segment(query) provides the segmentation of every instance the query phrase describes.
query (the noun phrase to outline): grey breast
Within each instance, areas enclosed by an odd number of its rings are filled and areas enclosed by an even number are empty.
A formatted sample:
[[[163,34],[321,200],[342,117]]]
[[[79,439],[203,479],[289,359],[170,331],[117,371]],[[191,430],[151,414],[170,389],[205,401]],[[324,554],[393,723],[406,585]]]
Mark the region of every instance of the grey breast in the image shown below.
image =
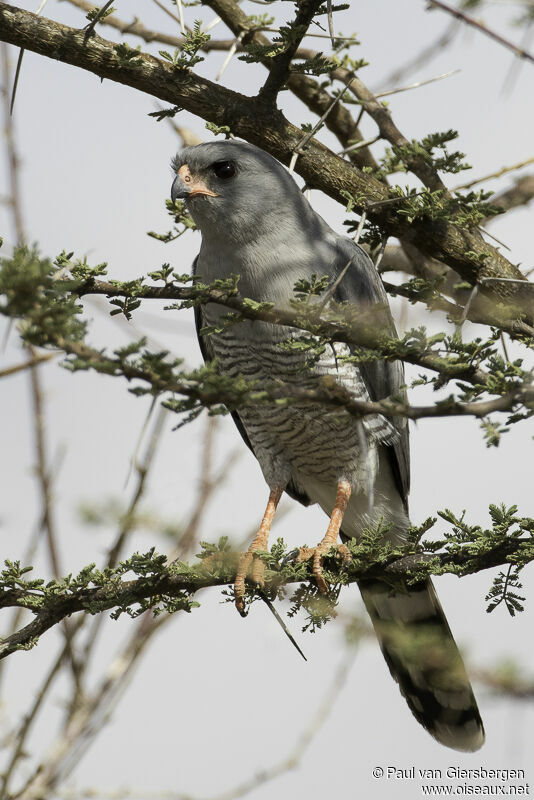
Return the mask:
[[[362,487],[368,479],[366,460],[375,460],[374,448],[377,441],[385,441],[396,436],[396,432],[384,417],[367,417],[362,424],[346,411],[308,402],[297,402],[290,405],[270,405],[239,408],[239,416],[267,479],[276,471],[283,471],[284,465],[298,484],[303,484],[305,475],[330,484],[344,478]],[[330,374],[357,399],[370,399],[359,370],[342,359],[350,353],[347,346],[338,342],[327,346],[317,361],[310,366],[308,356],[301,351],[286,347],[287,342],[300,336],[302,332],[291,328],[283,328],[259,322],[244,322],[209,337],[221,373],[234,377],[240,374],[264,388],[284,383],[296,392],[317,389],[319,377]],[[206,310],[206,322],[213,325],[218,315]],[[362,448],[362,428],[367,440]]]
[[[291,405],[270,405],[240,408],[238,414],[268,483],[275,473],[293,478],[297,484],[306,483],[299,477],[308,476],[323,482],[333,483],[343,477],[355,484],[367,484],[369,475],[366,460],[376,462],[375,446],[377,442],[388,443],[398,435],[389,421],[377,415],[359,421],[347,412],[317,404],[297,402]],[[207,281],[234,273],[240,275],[239,288],[241,295],[260,301],[274,301],[277,305],[286,306],[298,279],[325,274],[333,280],[346,261],[347,256],[340,247],[340,239],[318,215],[313,214],[313,227],[297,242],[298,232],[290,239],[284,240],[279,229],[273,229],[270,239],[235,248],[219,238],[215,244],[204,235],[196,270]],[[303,335],[301,331],[260,322],[247,321],[210,335],[208,344],[221,372],[234,377],[240,374],[264,387],[282,382],[297,390],[314,389],[320,376],[331,375],[357,399],[369,400],[368,390],[358,367],[343,360],[349,353],[348,346],[338,343],[328,346],[311,368],[307,366],[307,355],[300,351],[283,347],[285,340]],[[216,325],[221,315],[228,312],[223,307],[210,304],[204,308],[203,315],[207,325]],[[362,429],[366,440],[362,447]]]

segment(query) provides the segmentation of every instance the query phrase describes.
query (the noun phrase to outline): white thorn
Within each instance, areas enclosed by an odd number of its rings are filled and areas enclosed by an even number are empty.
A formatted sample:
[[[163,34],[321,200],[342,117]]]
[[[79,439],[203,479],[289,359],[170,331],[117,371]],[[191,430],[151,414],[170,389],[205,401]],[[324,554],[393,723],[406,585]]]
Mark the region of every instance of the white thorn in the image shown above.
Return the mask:
[[[240,43],[244,35],[245,31],[242,31],[234,41],[228,52],[228,53],[216,77],[216,81],[220,80],[223,74],[236,52],[238,44]]]
[[[297,151],[293,151],[293,152],[290,163],[288,169],[290,173],[293,173],[295,168],[299,153]]]
[[[181,0],[176,0],[176,2],[178,9],[180,25],[180,29],[183,36],[187,36],[187,32],[185,26],[183,14],[183,8]]]
[[[365,210],[364,210],[361,215],[359,224],[355,234],[353,240],[356,244],[358,243],[366,220],[367,214]]]
[[[204,29],[205,32],[212,30],[215,26],[221,22],[221,18],[217,16],[209,23],[208,23]]]

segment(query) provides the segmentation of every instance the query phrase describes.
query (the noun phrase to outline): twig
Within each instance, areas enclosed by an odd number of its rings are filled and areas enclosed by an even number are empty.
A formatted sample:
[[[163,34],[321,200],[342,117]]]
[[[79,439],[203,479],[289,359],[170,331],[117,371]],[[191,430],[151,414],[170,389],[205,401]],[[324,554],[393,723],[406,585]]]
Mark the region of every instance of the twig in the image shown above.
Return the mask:
[[[166,5],[158,0],[153,0],[154,4],[158,7],[168,16],[176,22],[180,23],[179,17],[172,12]]]
[[[42,354],[38,355],[22,363],[0,370],[0,378],[7,377],[28,369],[57,357],[57,354],[52,352]]]
[[[120,555],[129,536],[135,528],[135,519],[136,511],[145,492],[149,474],[154,464],[154,460],[163,430],[163,424],[167,414],[164,408],[160,406],[142,462],[136,465],[137,481],[129,506],[123,517],[117,536],[108,553],[106,561],[106,568],[113,568],[118,562]],[[83,672],[86,672],[96,642],[103,625],[104,615],[98,615],[93,624],[84,645],[83,657],[81,661]]]
[[[360,449],[360,456],[365,466],[366,482],[367,506],[367,512],[371,520],[374,509],[374,494],[375,490],[373,473],[371,467],[371,461],[369,457],[369,451],[367,433],[364,427],[362,420],[358,420],[357,425],[357,433]]]
[[[523,64],[522,60],[513,59],[508,70],[502,85],[501,96],[508,95],[513,89],[514,82],[520,71]],[[531,17],[526,26],[521,41],[520,47],[526,50],[530,45],[534,31],[534,21]]]
[[[406,77],[409,74],[423,67],[440,54],[440,50],[444,49],[451,43],[458,32],[461,28],[460,22],[454,18],[443,34],[441,34],[437,39],[426,46],[411,60],[401,67],[397,69],[382,81],[384,86],[395,84]]]
[[[185,558],[190,552],[197,538],[200,525],[210,498],[213,492],[223,478],[221,474],[216,478],[213,474],[214,441],[216,429],[216,422],[214,418],[208,417],[206,424],[203,444],[201,450],[200,473],[200,479],[197,498],[194,510],[190,516],[189,522],[182,534],[176,549],[179,553],[176,558]]]
[[[23,556],[23,563],[28,564],[32,564],[36,553],[41,536],[42,528],[41,519],[35,527]],[[22,608],[17,608],[14,612],[13,617],[5,633],[0,639],[5,638],[16,632],[19,627],[23,616],[27,611]],[[4,673],[5,662],[0,662],[0,692]],[[0,792],[0,800],[2,799]]]
[[[42,521],[45,534],[51,569],[55,577],[59,579],[63,572],[60,562],[55,524],[54,511],[52,497],[52,476],[48,463],[44,421],[44,409],[41,384],[38,366],[32,366],[30,370],[30,381],[33,406],[35,443],[37,458],[36,468],[41,497],[42,511]],[[63,627],[70,664],[77,695],[81,692],[80,675],[80,667],[75,654],[72,639],[73,635],[70,623],[66,618],[63,622]],[[30,346],[29,350],[33,357],[34,351]]]
[[[470,308],[477,295],[479,291],[479,285],[475,284],[472,289],[467,300],[460,318],[457,323],[456,329],[458,333],[468,317]]]
[[[336,45],[334,28],[333,21],[332,0],[327,0],[327,15],[329,34],[331,42],[333,49]]]
[[[291,643],[305,661],[308,661],[302,650],[289,630],[285,622],[276,609],[274,605],[261,589],[260,592],[262,599],[272,613]]]
[[[50,750],[50,756],[37,767],[17,796],[20,800],[33,798],[55,787],[61,778],[65,778],[74,768],[110,716],[111,711],[126,689],[133,671],[154,635],[174,617],[170,615],[152,616],[149,611],[139,619],[126,643],[110,663],[102,680],[91,696],[69,716],[63,732]],[[211,462],[215,419],[209,419],[201,459],[202,468],[208,468],[209,475],[203,471],[196,502],[187,527],[188,547],[192,546],[201,518],[216,490],[228,475],[229,470],[235,459],[232,453],[217,475],[211,476]],[[176,547],[169,557],[170,562],[178,553]],[[183,550],[184,536],[178,546]]]
[[[13,220],[13,227],[17,243],[21,244],[25,241],[21,196],[19,181],[19,160],[16,148],[16,138],[13,120],[11,116],[12,107],[9,102],[9,85],[11,80],[8,47],[3,41],[1,47],[2,77],[2,91],[4,127],[6,142],[6,151],[9,173],[9,194],[8,201]],[[21,57],[19,54],[19,62]]]
[[[256,774],[234,788],[212,797],[210,800],[234,800],[247,795],[258,787],[270,782],[296,767],[300,762],[317,734],[325,723],[344,687],[355,656],[354,650],[342,660],[314,715],[287,756],[280,761]],[[186,800],[185,795],[182,800]]]
[[[24,48],[21,48],[17,59],[17,63],[15,72],[15,76],[12,89],[10,105],[10,115],[12,115],[15,101],[18,84],[23,60],[24,52]],[[37,15],[41,14],[48,0],[42,0],[36,12]]]
[[[181,0],[176,0],[177,7],[178,7],[180,27],[181,32],[185,37],[186,31],[186,27],[184,22],[183,9],[182,3]]]
[[[407,86],[397,88],[389,90],[385,90],[375,93],[375,97],[378,98],[389,96],[411,90],[422,87],[435,82],[445,79],[461,72],[461,69],[455,69],[435,77],[414,83]]]
[[[302,153],[305,147],[315,134],[339,101],[345,92],[343,87],[334,98],[331,103],[323,114],[314,125],[293,150],[292,156],[289,167],[289,172],[293,172],[295,167],[298,156]]]
[[[511,252],[511,248],[505,243],[499,239],[490,232],[487,229],[480,225],[478,225],[478,229],[484,234],[503,247],[507,250]]]
[[[377,257],[374,263],[375,269],[378,271],[381,262],[385,251],[388,239],[387,235],[382,237],[382,241],[378,252]]]
[[[314,38],[327,39],[331,40],[330,34],[315,33],[308,30],[305,34],[303,38]],[[334,42],[349,42],[356,43],[357,41],[356,37],[353,36],[347,37],[335,35],[334,38]],[[255,30],[266,32],[281,33],[280,28],[272,27],[260,27]],[[304,54],[301,55],[304,57]]]
[[[517,179],[515,183],[511,188],[493,196],[491,201],[493,205],[499,208],[504,213],[518,207],[529,204],[534,198],[534,175],[530,174]]]
[[[290,76],[290,66],[305,33],[321,5],[323,0],[304,0],[297,7],[295,18],[292,24],[293,34],[290,41],[281,52],[270,59],[270,67],[268,76],[258,95],[266,104],[274,105],[279,92]]]
[[[441,0],[427,0],[430,11],[434,6],[444,11],[458,19],[462,22],[471,26],[493,39],[503,46],[512,51],[516,56],[530,61],[534,63],[534,55],[528,52],[514,44],[472,17],[464,12],[447,4]]]
[[[229,50],[227,55],[219,71],[216,76],[216,81],[219,81],[227,68],[236,52],[236,51],[244,36],[245,32],[243,30],[236,38],[233,43]]]
[[[111,7],[114,1],[115,0],[108,0],[97,12],[93,18],[85,28],[85,37],[89,38],[93,33],[97,24],[105,17],[107,9]]]
[[[366,221],[367,215],[366,211],[363,211],[361,215],[357,229],[353,238],[354,242],[358,244]]]
[[[65,641],[63,646],[48,672],[28,712],[24,717],[14,737],[15,746],[1,779],[2,783],[0,790],[0,796],[1,800],[10,796],[9,789],[9,782],[19,761],[24,754],[24,747],[28,736],[33,725],[55,679],[59,674],[68,652],[69,643]],[[73,627],[73,635],[82,625],[85,617],[80,617]]]
[[[363,139],[360,141],[350,145],[347,147],[337,152],[337,154],[341,156],[351,153],[364,147],[367,147],[375,143],[381,139],[380,133],[375,136],[368,139]]]
[[[335,67],[331,73],[331,77],[340,80],[354,95],[358,99],[365,110],[377,124],[381,137],[398,147],[406,147],[410,145],[409,141],[401,132],[394,122],[390,112],[353,72],[343,67]],[[434,191],[439,189],[448,195],[448,192],[436,169],[421,158],[415,155],[407,155],[405,161],[406,165],[410,171],[418,177],[424,185]]]
[[[534,163],[534,157],[532,157],[513,165],[503,167],[497,171],[452,188],[451,191],[456,192],[462,190],[469,189],[476,185],[501,176],[510,172],[515,171],[529,164]]]

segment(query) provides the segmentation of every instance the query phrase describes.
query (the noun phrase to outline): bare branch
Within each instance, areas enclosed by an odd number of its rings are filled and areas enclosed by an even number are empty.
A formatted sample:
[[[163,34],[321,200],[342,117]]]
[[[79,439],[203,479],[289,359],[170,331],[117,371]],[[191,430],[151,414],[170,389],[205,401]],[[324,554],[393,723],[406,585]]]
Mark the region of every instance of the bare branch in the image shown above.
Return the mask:
[[[506,212],[514,208],[529,204],[534,198],[534,174],[530,174],[518,179],[515,184],[511,188],[493,196],[491,203]]]
[[[10,97],[12,78],[10,69],[8,47],[3,41],[1,47],[2,75],[2,85],[1,89],[4,121],[4,130],[6,138],[6,148],[9,171],[9,203],[13,218],[13,224],[17,242],[22,243],[25,239],[20,188],[19,183],[19,159],[16,150],[14,124],[11,116]]]
[[[518,57],[534,63],[534,55],[524,50],[487,27],[482,23],[459,9],[451,6],[441,0],[427,0],[430,11],[434,7],[446,12],[462,22],[477,29],[511,51]]]
[[[173,618],[171,614],[155,616],[146,611],[133,626],[133,630],[126,643],[110,662],[99,684],[91,695],[84,698],[67,718],[63,731],[53,744],[45,760],[38,765],[21,790],[15,795],[19,798],[35,798],[56,787],[58,782],[69,775],[86,751],[126,689],[133,672],[154,636]],[[182,557],[194,546],[201,520],[217,490],[226,478],[235,459],[235,453],[231,455],[218,473],[213,476],[211,468],[211,454],[215,421],[211,418],[208,422],[207,433],[201,453],[201,469],[208,469],[208,474],[203,473],[195,504],[180,540],[167,559],[172,562],[180,549]],[[105,617],[99,615],[97,623]],[[155,445],[154,439],[148,449]],[[154,455],[146,454],[149,459]],[[92,630],[90,640],[94,637]]]
[[[44,353],[42,354],[36,355],[30,359],[22,363],[0,370],[0,378],[7,377],[29,369],[42,363],[50,360],[55,357],[56,354],[52,353]]]
[[[33,406],[35,444],[37,457],[36,471],[41,494],[42,524],[46,537],[47,548],[51,567],[54,577],[59,578],[63,571],[60,563],[52,495],[52,475],[48,461],[44,417],[44,408],[39,370],[39,366],[31,366],[30,371],[31,391]],[[66,649],[77,694],[81,691],[80,676],[80,668],[73,645],[73,632],[69,620],[64,619],[62,625],[66,641]],[[34,349],[29,347],[33,360],[35,360]]]
[[[383,86],[395,85],[400,81],[405,79],[407,75],[419,69],[427,64],[439,55],[441,50],[445,49],[454,39],[461,27],[458,20],[454,19],[446,29],[438,38],[427,45],[414,57],[402,66],[396,69],[384,79]]]
[[[476,185],[501,176],[510,172],[517,170],[534,162],[534,157],[532,157],[523,161],[513,165],[503,167],[492,173],[457,186],[451,190],[454,191],[469,189]]]

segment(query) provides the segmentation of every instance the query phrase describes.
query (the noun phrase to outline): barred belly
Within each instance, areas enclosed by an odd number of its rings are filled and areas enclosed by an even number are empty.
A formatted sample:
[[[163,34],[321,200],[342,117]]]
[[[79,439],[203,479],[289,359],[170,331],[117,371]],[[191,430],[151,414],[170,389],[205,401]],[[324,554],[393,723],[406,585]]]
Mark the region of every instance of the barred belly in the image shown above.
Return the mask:
[[[395,430],[388,420],[377,415],[359,420],[344,410],[327,408],[323,404],[297,403],[290,406],[269,405],[239,408],[239,415],[268,484],[285,484],[290,478],[298,486],[304,487],[310,480],[335,486],[340,479],[349,480],[354,488],[365,492],[370,480],[374,482],[378,464],[377,442],[394,439]],[[317,377],[331,375],[357,399],[369,399],[367,389],[357,366],[340,361],[341,356],[349,354],[347,346],[339,342],[329,346],[312,368],[306,368],[306,356],[299,351],[280,348],[279,342],[286,338],[290,329],[285,329],[283,336],[266,336],[243,335],[243,330],[236,336],[236,327],[219,334],[213,334],[210,338],[220,372],[235,377],[240,374],[264,387],[280,380],[298,389],[313,389],[317,384]]]

